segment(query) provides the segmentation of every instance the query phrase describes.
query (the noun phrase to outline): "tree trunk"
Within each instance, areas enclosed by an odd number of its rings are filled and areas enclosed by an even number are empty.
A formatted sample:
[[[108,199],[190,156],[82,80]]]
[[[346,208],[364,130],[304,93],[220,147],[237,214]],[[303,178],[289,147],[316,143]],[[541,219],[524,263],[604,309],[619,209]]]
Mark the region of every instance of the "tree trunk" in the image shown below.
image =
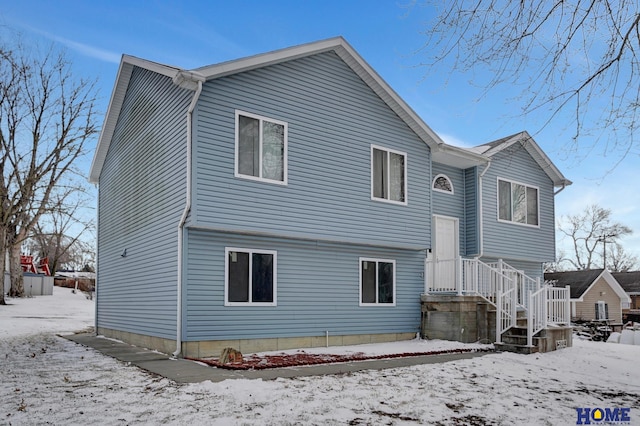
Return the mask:
[[[5,286],[4,282],[5,278],[6,262],[6,243],[5,245],[6,237],[6,229],[0,225],[0,288],[0,305],[6,305],[5,296]]]
[[[11,281],[11,287],[9,293],[9,297],[24,297],[24,283],[22,269],[20,262],[21,248],[22,246],[20,242],[8,241],[9,251],[9,262]],[[18,234],[16,241],[21,241]]]

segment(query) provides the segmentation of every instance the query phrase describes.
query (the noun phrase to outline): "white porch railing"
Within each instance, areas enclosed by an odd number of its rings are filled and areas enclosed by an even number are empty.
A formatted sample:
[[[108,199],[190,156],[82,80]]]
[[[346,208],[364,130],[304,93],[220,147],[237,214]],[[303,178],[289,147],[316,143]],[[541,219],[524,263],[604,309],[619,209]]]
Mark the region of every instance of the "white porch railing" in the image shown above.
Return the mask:
[[[514,280],[515,284],[517,287],[517,305],[527,309],[529,301],[528,296],[529,292],[537,292],[542,286],[540,279],[534,279],[528,276],[522,271],[515,268],[500,259],[499,261],[487,263],[490,266],[502,272]]]
[[[551,324],[569,324],[570,316],[569,291],[565,288],[558,288],[542,285],[539,279],[534,279],[500,260],[492,263],[485,263],[477,259],[464,259],[459,257],[455,259],[437,260],[427,260],[425,264],[425,293],[454,293],[458,295],[475,295],[483,297],[496,308],[496,342],[500,342],[503,333],[516,324],[518,306],[527,311],[527,344],[531,347],[533,336]]]
[[[561,288],[549,286],[544,286],[535,292],[529,291],[529,301],[527,315],[527,325],[528,329],[527,334],[527,346],[533,346],[533,336],[550,325],[570,324],[570,287]]]

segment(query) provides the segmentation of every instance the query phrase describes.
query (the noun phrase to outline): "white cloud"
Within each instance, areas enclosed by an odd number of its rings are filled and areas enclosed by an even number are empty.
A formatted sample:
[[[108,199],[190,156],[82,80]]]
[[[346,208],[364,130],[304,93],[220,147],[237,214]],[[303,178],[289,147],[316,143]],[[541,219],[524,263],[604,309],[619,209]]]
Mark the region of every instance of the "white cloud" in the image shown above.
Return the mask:
[[[112,63],[119,64],[122,55],[116,53],[81,43],[70,40],[60,37],[55,36],[51,36],[52,39],[86,56],[98,59],[102,61]]]
[[[64,38],[25,24],[19,24],[24,28],[30,31],[38,34],[44,37],[61,44],[83,55],[106,62],[118,64],[120,63],[121,55],[107,50]]]
[[[474,146],[476,146],[472,144],[457,138],[454,136],[449,134],[438,132],[437,133],[445,143],[446,143],[453,146],[465,148],[469,148]]]

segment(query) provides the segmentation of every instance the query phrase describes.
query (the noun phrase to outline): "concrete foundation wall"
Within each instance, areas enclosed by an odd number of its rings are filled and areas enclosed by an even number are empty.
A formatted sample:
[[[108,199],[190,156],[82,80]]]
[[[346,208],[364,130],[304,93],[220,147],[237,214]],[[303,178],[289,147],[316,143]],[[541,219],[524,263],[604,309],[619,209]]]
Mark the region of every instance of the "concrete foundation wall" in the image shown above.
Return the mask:
[[[421,337],[428,339],[438,339],[456,341],[467,343],[480,342],[490,343],[495,341],[495,311],[489,309],[490,305],[480,297],[474,296],[440,295],[436,296],[428,295],[421,295]]]
[[[542,330],[538,335],[540,338],[538,342],[538,347],[540,353],[553,351],[567,347],[572,347],[573,328],[568,326],[566,327],[555,327]]]
[[[225,340],[211,341],[195,341],[182,343],[182,356],[195,358],[218,357],[224,348],[231,347],[245,354],[260,352],[302,348],[321,347],[327,346],[327,336],[309,336],[307,337],[256,339]],[[116,339],[139,347],[156,350],[163,353],[170,354],[174,352],[176,348],[175,340],[166,339],[104,328],[98,328],[97,334]],[[415,333],[387,333],[383,334],[351,335],[337,336],[328,335],[328,346],[340,346],[408,340],[415,338]]]

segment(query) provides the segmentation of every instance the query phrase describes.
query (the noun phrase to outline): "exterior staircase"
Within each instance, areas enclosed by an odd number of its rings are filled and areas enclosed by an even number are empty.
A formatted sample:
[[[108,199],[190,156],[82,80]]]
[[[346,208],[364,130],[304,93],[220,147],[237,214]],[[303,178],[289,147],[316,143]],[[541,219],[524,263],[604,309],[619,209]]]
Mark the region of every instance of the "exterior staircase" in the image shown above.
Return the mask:
[[[442,333],[457,340],[455,328],[477,330],[492,329],[489,335],[497,350],[524,353],[546,352],[571,345],[572,330],[570,326],[569,289],[546,286],[537,279],[533,279],[504,262],[484,263],[477,259],[446,260],[441,265],[432,261],[425,264],[425,293],[421,298],[423,306],[422,330],[425,337],[433,334],[432,328],[442,327],[442,324],[451,324],[454,333]],[[446,286],[439,285],[435,277],[446,277]],[[438,269],[440,265],[447,269],[443,275]],[[476,334],[477,340],[485,339],[480,334]],[[473,337],[463,336],[468,342]],[[476,324],[471,324],[475,318]]]
[[[541,337],[537,335],[532,337],[533,345],[529,346],[527,343],[528,338],[527,335],[528,329],[526,311],[522,310],[517,311],[516,325],[508,329],[501,337],[501,342],[493,343],[496,350],[501,352],[504,351],[525,354],[540,352],[540,343]]]

